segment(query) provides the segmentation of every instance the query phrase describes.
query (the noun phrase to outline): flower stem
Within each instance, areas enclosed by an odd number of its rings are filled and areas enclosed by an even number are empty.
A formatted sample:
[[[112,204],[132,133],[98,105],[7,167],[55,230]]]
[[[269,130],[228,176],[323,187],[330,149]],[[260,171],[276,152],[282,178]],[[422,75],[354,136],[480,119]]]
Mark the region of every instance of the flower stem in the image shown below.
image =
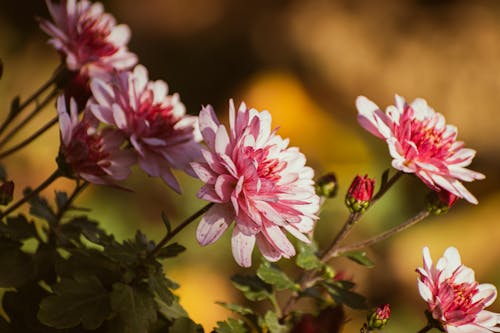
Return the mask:
[[[58,116],[55,116],[55,117],[29,137],[16,145],[13,147],[1,153],[0,154],[0,159],[2,159],[19,150],[23,148],[29,144],[49,129],[55,124],[56,124],[58,120]]]
[[[418,214],[404,222],[390,229],[385,232],[366,240],[339,248],[332,253],[332,256],[337,256],[350,251],[361,249],[367,247],[384,240],[399,232],[400,232],[414,225],[428,217],[430,213],[426,209],[419,212]]]
[[[54,89],[43,101],[39,103],[31,113],[27,116],[4,137],[0,142],[0,147],[2,147],[12,139],[15,135],[17,133],[33,119],[33,117],[37,115],[53,98],[57,95],[58,91],[57,89]]]
[[[351,213],[340,231],[320,257],[321,261],[326,262],[333,257],[335,252],[338,247],[339,243],[347,237],[353,227],[366,211],[376,203],[396,182],[403,174],[401,171],[399,171],[391,177],[386,183],[382,185],[378,191],[373,197],[370,201],[369,205],[363,213]]]
[[[173,230],[165,235],[155,247],[151,250],[147,256],[148,259],[154,258],[163,247],[176,235],[186,227],[192,222],[209,210],[215,203],[209,203],[203,207],[185,220],[180,224]]]
[[[0,219],[4,218],[6,216],[14,211],[33,197],[39,193],[51,184],[58,178],[61,176],[59,170],[56,170],[41,184],[36,188],[21,199],[12,205],[0,214]]]
[[[418,333],[425,333],[431,330],[434,327],[430,324],[427,324],[426,326],[417,332]]]
[[[25,101],[19,105],[15,112],[10,112],[0,127],[0,136],[8,126],[21,112],[25,108],[33,102],[46,90],[53,84],[61,80],[65,73],[63,65],[59,65],[54,72],[54,73],[50,79],[46,82],[29,97]]]

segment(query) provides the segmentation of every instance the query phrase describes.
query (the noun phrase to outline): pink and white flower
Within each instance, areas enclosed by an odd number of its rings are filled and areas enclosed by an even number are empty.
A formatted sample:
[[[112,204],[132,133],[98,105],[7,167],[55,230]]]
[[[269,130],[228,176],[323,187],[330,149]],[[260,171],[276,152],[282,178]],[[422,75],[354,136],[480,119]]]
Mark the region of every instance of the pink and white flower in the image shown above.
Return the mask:
[[[198,177],[206,184],[198,191],[198,197],[215,203],[201,219],[197,229],[197,241],[204,246],[215,242],[235,220],[235,224],[232,234],[232,252],[237,264],[246,267],[251,266],[251,256],[255,243],[268,261],[276,261],[283,257],[288,258],[295,255],[295,249],[284,233],[287,231],[303,242],[310,242],[304,234],[312,231],[317,218],[316,214],[319,208],[319,198],[315,193],[313,178],[315,172],[309,167],[305,166],[306,158],[296,147],[288,147],[289,140],[276,135],[276,129],[271,131],[271,115],[266,111],[259,112],[254,109],[248,109],[243,102],[236,115],[234,105],[231,100],[229,114],[230,129],[228,133],[224,125],[220,124],[211,106],[202,109],[199,116],[200,130],[208,149],[201,150],[206,162],[191,163]]]
[[[84,179],[91,183],[112,185],[116,181],[126,179],[130,173],[130,166],[135,163],[136,158],[133,152],[120,149],[124,142],[124,137],[118,132],[109,128],[99,131],[97,129],[99,122],[90,112],[84,111],[83,119],[79,120],[77,105],[72,98],[70,102],[69,113],[67,109],[65,99],[62,95],[58,98],[57,107],[60,127],[61,141],[61,145],[58,160],[61,169],[67,176]]]
[[[92,80],[91,85],[93,96],[88,105],[93,114],[102,122],[116,126],[130,141],[132,145],[138,153],[138,162],[142,169],[151,176],[159,176],[171,187],[177,192],[181,191],[179,183],[172,173],[171,168],[179,169],[195,177],[195,175],[189,163],[201,159],[201,147],[198,142],[201,138],[198,127],[198,118],[193,116],[186,116],[185,106],[181,102],[178,94],[167,95],[168,89],[167,84],[163,81],[149,81],[147,71],[144,66],[138,65],[133,72],[125,72],[115,73],[108,79],[100,77]]]
[[[50,0],[46,0],[46,4],[53,19],[53,23],[44,19],[40,19],[40,27],[52,37],[48,42],[66,57],[66,63],[69,70],[78,72],[85,77],[92,77],[100,73],[108,73],[114,70],[122,70],[129,69],[137,63],[137,56],[128,51],[127,44],[131,35],[129,27],[123,24],[117,25],[114,16],[104,12],[102,3],[92,3],[86,0],[62,0],[57,4]]]
[[[384,114],[378,106],[364,96],[359,96],[356,101],[358,112],[358,121],[365,129],[374,135],[386,141],[393,159],[392,163],[393,167],[406,173],[414,173],[429,187],[436,191],[444,189],[455,195],[477,205],[477,200],[460,182],[486,178],[483,174],[467,169],[476,153],[473,149],[464,148],[464,143],[456,140],[457,136],[457,128],[446,124],[443,115],[434,111],[424,99],[418,98],[408,105],[403,97],[395,95],[396,106],[388,106]]]
[[[491,284],[478,284],[475,280],[474,271],[461,263],[461,259],[458,250],[450,246],[434,266],[428,247],[423,248],[423,268],[416,269],[419,274],[418,283],[419,293],[428,304],[428,308],[434,319],[440,323],[448,333],[481,333],[500,332],[500,315],[483,309],[494,303],[497,295],[496,287]]]

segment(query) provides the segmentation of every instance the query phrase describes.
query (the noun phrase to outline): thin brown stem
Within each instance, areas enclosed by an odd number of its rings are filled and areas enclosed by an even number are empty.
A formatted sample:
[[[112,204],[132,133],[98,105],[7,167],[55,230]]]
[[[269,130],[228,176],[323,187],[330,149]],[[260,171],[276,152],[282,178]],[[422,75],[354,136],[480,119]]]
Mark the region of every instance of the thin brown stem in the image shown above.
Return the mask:
[[[205,213],[215,204],[213,203],[209,203],[203,207],[185,220],[180,224],[173,230],[165,235],[155,247],[149,253],[147,257],[149,259],[154,258],[163,247],[175,236],[192,222]]]
[[[15,113],[10,112],[0,127],[0,136],[8,126],[21,112],[25,108],[33,102],[46,90],[53,84],[58,82],[64,74],[64,65],[59,65],[54,72],[54,73],[50,79],[46,82],[29,97],[25,101],[20,104]]]
[[[349,215],[342,228],[332,241],[328,247],[324,250],[320,256],[320,260],[325,263],[333,257],[334,257],[336,251],[339,246],[340,242],[346,238],[354,226],[369,208],[373,206],[396,182],[403,174],[400,170],[384,184],[380,188],[370,201],[369,205],[364,212],[352,213]],[[302,275],[298,280],[302,290],[313,285],[312,281],[315,281],[317,275],[317,271],[309,271],[302,274]],[[299,293],[294,293],[288,300],[285,305],[283,311],[283,316],[287,315],[299,297]]]
[[[426,326],[417,332],[418,333],[425,333],[431,330],[434,327],[430,324],[427,324]]]
[[[21,199],[12,205],[0,214],[0,219],[4,218],[6,216],[14,211],[33,197],[38,194],[47,187],[51,184],[58,178],[61,176],[59,170],[56,170],[41,184],[36,188]]]
[[[426,210],[421,210],[418,214],[404,222],[376,236],[363,241],[342,247],[339,248],[332,253],[332,256],[338,256],[344,253],[368,247],[379,242],[384,240],[390,237],[395,234],[407,229],[423,220],[431,214]]]
[[[54,89],[43,101],[39,103],[31,113],[27,116],[9,132],[5,136],[0,142],[0,147],[4,147],[15,135],[17,133],[31,121],[56,95],[57,97],[58,90]]]
[[[58,116],[56,116],[52,119],[45,125],[29,137],[16,145],[13,147],[1,153],[0,154],[0,159],[2,159],[25,147],[49,129],[55,124],[56,124],[58,120]]]

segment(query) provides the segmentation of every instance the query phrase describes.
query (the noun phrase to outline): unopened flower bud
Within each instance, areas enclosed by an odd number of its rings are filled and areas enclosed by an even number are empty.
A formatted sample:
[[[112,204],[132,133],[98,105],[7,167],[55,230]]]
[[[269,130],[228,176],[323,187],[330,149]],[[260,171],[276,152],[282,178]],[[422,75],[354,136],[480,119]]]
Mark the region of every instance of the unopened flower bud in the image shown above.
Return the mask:
[[[367,316],[367,323],[369,330],[379,329],[383,329],[386,325],[389,319],[390,315],[390,306],[389,304],[385,304],[376,308],[374,311]]]
[[[454,205],[458,198],[457,196],[445,190],[438,191],[440,192],[433,191],[428,194],[426,199],[427,207],[428,211],[434,214],[439,215],[447,213],[450,208]]]
[[[0,185],[0,205],[6,205],[10,203],[13,199],[14,186],[14,182],[10,181],[7,181]]]
[[[333,173],[328,173],[326,174],[321,176],[316,182],[316,192],[319,196],[327,198],[332,198],[336,196],[338,188],[337,180],[335,174]]]
[[[375,180],[368,178],[368,174],[363,177],[357,175],[354,179],[350,186],[347,194],[345,200],[346,205],[352,213],[357,213],[364,212],[369,205],[371,199],[373,195]]]

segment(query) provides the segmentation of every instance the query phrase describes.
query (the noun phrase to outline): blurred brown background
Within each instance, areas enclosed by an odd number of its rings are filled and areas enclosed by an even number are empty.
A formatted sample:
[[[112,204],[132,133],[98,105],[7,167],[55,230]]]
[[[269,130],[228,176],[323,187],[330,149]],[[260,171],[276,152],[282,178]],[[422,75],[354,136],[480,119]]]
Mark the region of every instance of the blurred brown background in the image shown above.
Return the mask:
[[[112,0],[104,2],[107,11],[130,26],[133,34],[129,47],[149,70],[151,79],[167,80],[171,92],[179,92],[190,113],[197,114],[201,105],[212,104],[219,113],[225,115],[229,98],[272,113],[274,126],[281,126],[279,134],[291,137],[291,144],[301,148],[318,175],[331,170],[338,174],[340,189],[338,197],[326,203],[317,226],[321,244],[326,244],[340,227],[347,214],[342,198],[354,175],[367,173],[378,178],[391,162],[384,143],[365,132],[356,122],[355,98],[362,93],[384,108],[392,102],[395,92],[410,100],[422,96],[451,123],[459,127],[459,139],[479,152],[471,168],[487,175],[486,180],[466,185],[480,199],[478,207],[460,201],[447,216],[427,220],[416,227],[370,249],[370,254],[377,266],[369,271],[340,259],[333,265],[353,278],[374,304],[391,302],[393,315],[386,332],[412,332],[424,326],[424,304],[417,293],[415,268],[421,264],[421,248],[428,244],[435,259],[451,244],[458,248],[466,264],[476,270],[477,280],[500,285],[500,221],[497,210],[500,205],[500,148],[498,137],[500,121],[500,1],[421,0],[393,1],[260,0],[248,1],[226,0]],[[175,221],[179,221],[204,204],[194,196],[201,183],[179,174],[185,193],[179,197],[158,180],[146,177],[136,169],[127,184],[136,191],[129,194],[108,188],[93,187],[80,198],[80,205],[92,207],[92,215],[121,238],[130,237],[138,227],[158,240],[163,232],[159,213],[163,210]],[[45,42],[48,38],[38,28],[34,16],[49,17],[43,1],[0,1],[0,57],[4,63],[4,75],[0,82],[0,113],[3,120],[13,96],[26,97],[46,80],[58,63],[58,54]],[[230,255],[229,233],[213,246],[202,248],[194,241],[194,225],[183,232],[179,240],[191,249],[174,262],[167,262],[166,271],[184,285],[180,288],[181,300],[195,319],[209,328],[229,314],[213,301],[239,301],[227,277],[239,270]],[[366,238],[413,215],[422,207],[427,188],[417,180],[407,176],[363,219],[349,240]],[[54,128],[34,145],[2,162],[16,183],[18,197],[23,186],[35,186],[54,170],[58,143],[58,130]],[[365,313],[349,312],[350,320],[345,332],[358,332]],[[56,113],[52,105],[25,132],[25,136]],[[59,181],[54,188],[71,188],[69,182]],[[500,312],[498,300],[490,310]]]

